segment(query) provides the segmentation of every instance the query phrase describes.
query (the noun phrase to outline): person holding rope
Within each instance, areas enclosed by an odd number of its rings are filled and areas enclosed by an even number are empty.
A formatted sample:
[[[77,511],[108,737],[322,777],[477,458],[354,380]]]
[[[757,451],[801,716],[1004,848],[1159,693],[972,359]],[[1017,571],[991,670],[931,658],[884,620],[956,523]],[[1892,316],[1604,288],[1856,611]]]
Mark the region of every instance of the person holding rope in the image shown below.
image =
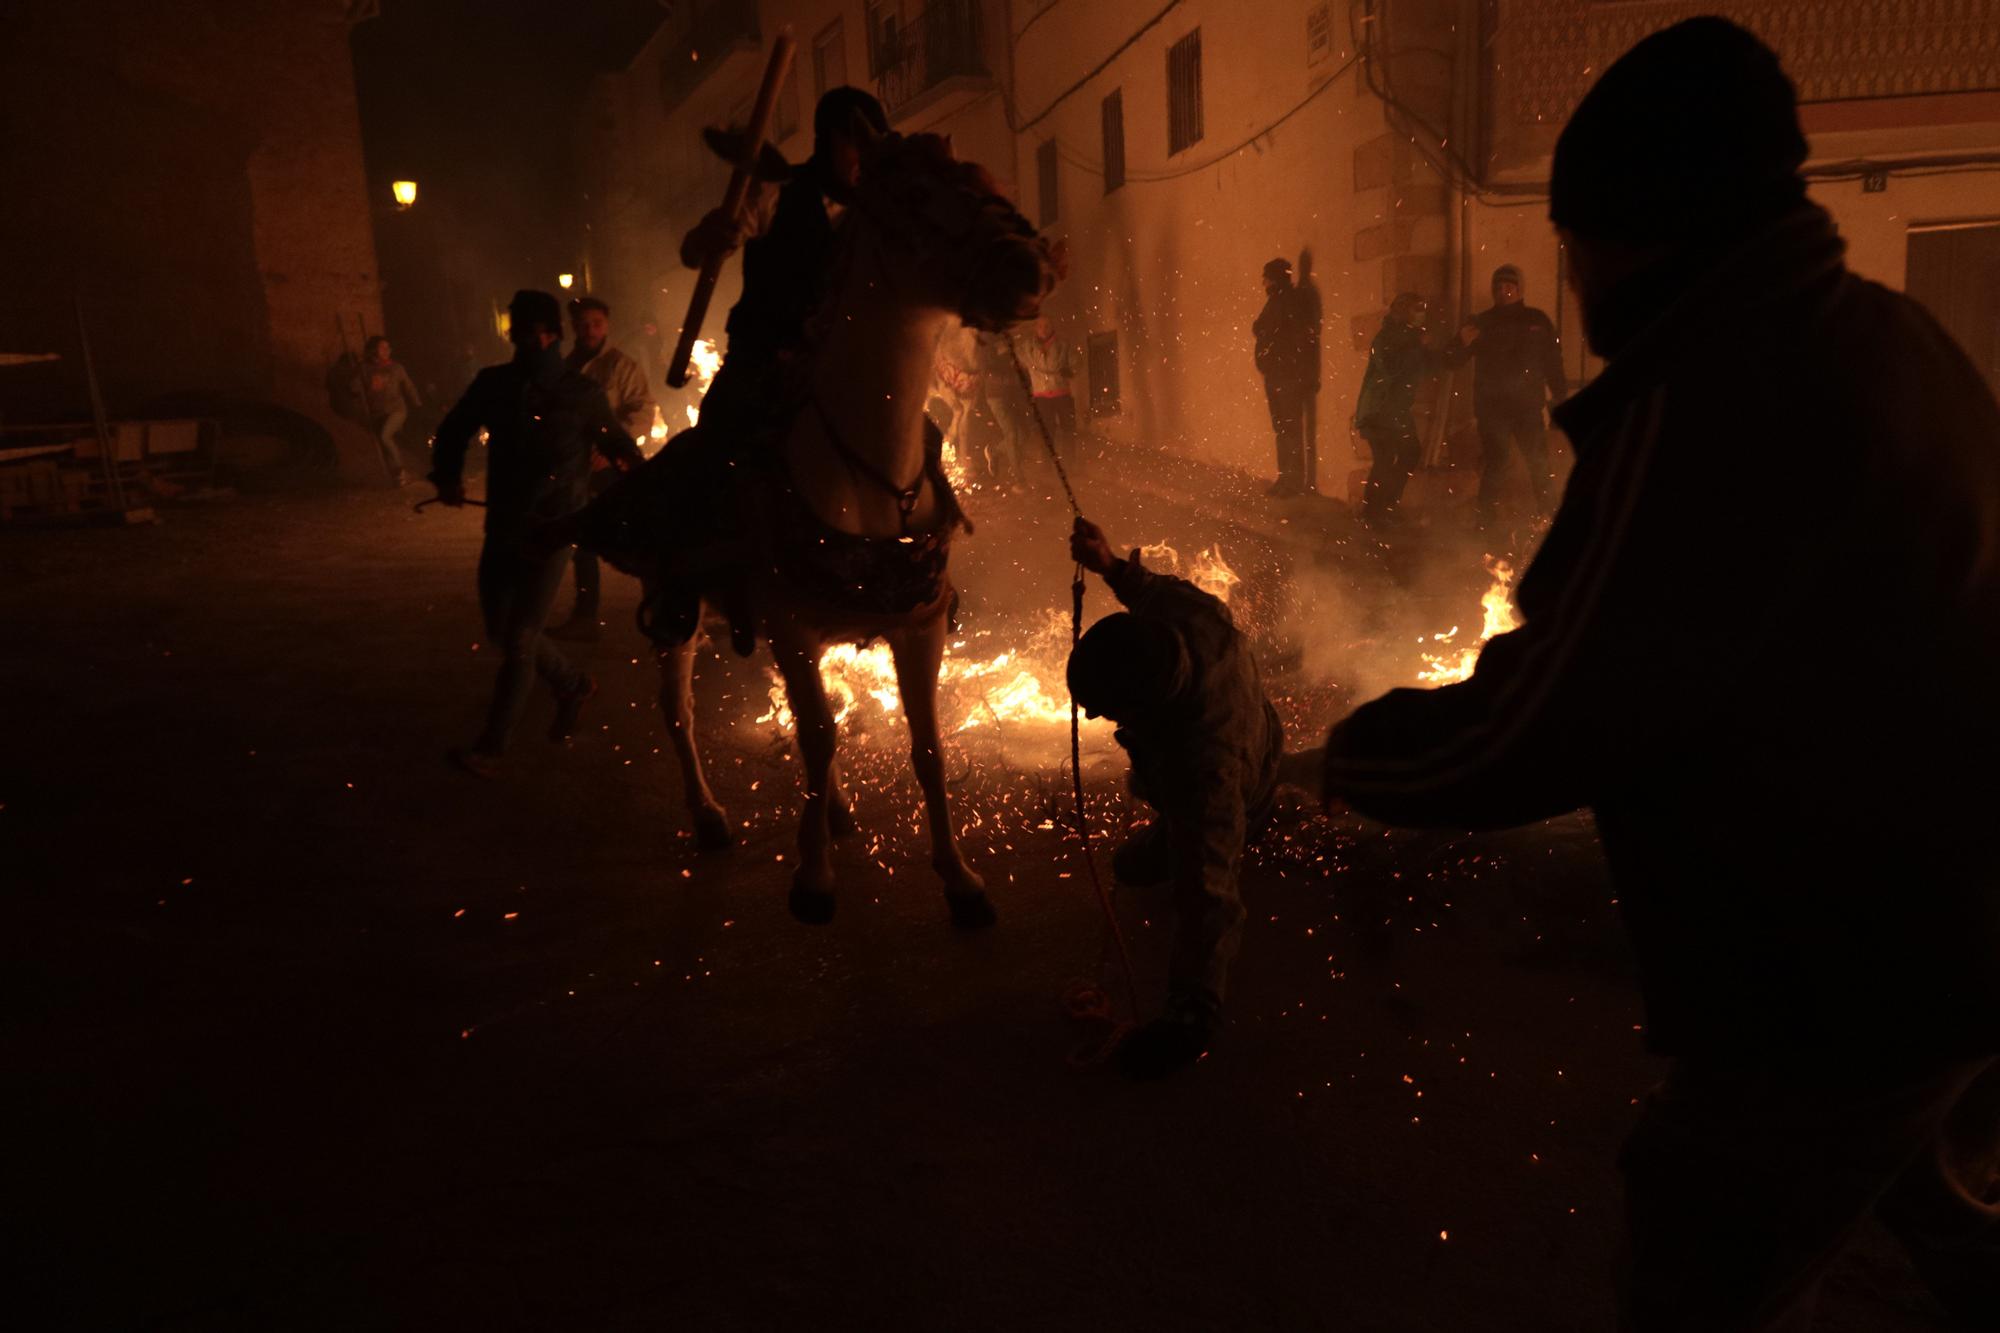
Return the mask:
[[[1164,1015],[1128,1035],[1116,1051],[1121,1069],[1134,1078],[1160,1078],[1197,1060],[1207,1048],[1218,1023],[1228,965],[1239,945],[1244,914],[1237,880],[1245,847],[1269,823],[1284,740],[1281,723],[1263,688],[1254,654],[1222,602],[1185,580],[1147,570],[1137,550],[1120,559],[1101,529],[1079,516],[1070,539],[1075,563],[1100,575],[1126,608],[1094,623],[1075,646],[1067,670],[1070,693],[1087,715],[1117,722],[1116,739],[1132,759],[1131,788],[1155,810],[1157,818],[1113,855],[1113,870],[1120,882],[1139,887],[1171,883],[1177,916]]]
[[[511,362],[482,369],[436,431],[432,480],[440,502],[454,508],[466,504],[461,472],[472,438],[483,427],[489,436],[485,537],[478,568],[478,587],[488,638],[500,650],[501,666],[484,730],[472,746],[452,751],[452,761],[474,776],[494,777],[537,674],[550,687],[559,705],[550,738],[560,741],[574,734],[580,710],[597,691],[596,682],[570,664],[542,631],[569,558],[569,547],[529,541],[538,524],[570,514],[585,501],[593,453],[624,470],[638,465],[644,456],[613,415],[603,388],[566,363],[561,352],[562,312],[553,294],[523,289],[509,303],[510,338],[517,352]]]

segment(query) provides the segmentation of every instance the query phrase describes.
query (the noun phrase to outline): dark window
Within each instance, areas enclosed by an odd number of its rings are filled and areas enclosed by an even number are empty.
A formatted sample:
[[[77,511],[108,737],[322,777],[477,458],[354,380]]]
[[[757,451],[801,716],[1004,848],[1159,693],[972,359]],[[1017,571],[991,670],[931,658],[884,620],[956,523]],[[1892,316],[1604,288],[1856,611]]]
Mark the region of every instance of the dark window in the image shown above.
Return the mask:
[[[1115,330],[1088,334],[1086,349],[1089,392],[1089,416],[1101,417],[1118,415],[1121,410],[1118,353],[1118,336]]]
[[[843,19],[837,17],[814,38],[813,58],[816,99],[832,88],[847,84],[845,57],[846,53]]]
[[[1101,106],[1103,175],[1105,192],[1109,193],[1119,188],[1125,182],[1125,153],[1122,105],[1122,89],[1115,89],[1103,99]]]
[[[1175,43],[1167,52],[1167,74],[1169,101],[1169,155],[1177,154],[1203,139],[1202,74],[1200,29],[1197,28]]]
[[[1912,228],[1908,236],[1906,293],[1922,302],[1959,343],[1974,364],[2000,393],[2000,221]]]
[[[1040,144],[1037,150],[1037,164],[1039,184],[1039,207],[1038,222],[1040,226],[1047,227],[1056,221],[1059,211],[1059,167],[1056,140],[1050,139]]]
[[[878,77],[901,60],[901,17],[899,0],[874,0],[867,9],[869,69],[870,77]]]

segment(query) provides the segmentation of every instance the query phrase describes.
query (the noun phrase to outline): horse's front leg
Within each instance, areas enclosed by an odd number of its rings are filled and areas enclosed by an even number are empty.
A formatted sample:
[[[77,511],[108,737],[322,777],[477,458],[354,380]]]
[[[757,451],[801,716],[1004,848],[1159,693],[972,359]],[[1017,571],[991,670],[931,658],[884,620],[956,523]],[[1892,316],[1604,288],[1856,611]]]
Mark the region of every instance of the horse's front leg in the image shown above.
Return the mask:
[[[660,708],[682,771],[683,793],[697,836],[698,846],[705,851],[722,850],[734,845],[725,810],[707,783],[694,731],[693,665],[696,649],[694,638],[684,642],[659,646],[656,650],[660,676]]]
[[[937,707],[937,683],[947,631],[946,617],[939,615],[925,625],[889,634],[903,708],[910,728],[912,765],[925,798],[932,852],[932,864],[944,880],[945,891],[954,924],[967,928],[991,926],[997,918],[980,878],[966,862],[958,846],[951,822]]]
[[[799,628],[773,626],[769,641],[786,690],[803,768],[805,795],[798,836],[799,865],[795,871],[788,902],[794,917],[809,924],[825,924],[833,918],[834,904],[829,821],[837,725],[817,668],[824,645]]]

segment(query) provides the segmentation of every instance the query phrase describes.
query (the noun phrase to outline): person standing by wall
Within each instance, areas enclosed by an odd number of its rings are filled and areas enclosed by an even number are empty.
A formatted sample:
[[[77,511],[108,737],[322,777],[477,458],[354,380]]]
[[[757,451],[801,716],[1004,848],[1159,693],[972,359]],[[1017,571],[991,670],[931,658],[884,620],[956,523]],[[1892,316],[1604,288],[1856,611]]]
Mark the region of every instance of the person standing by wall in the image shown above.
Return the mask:
[[[1068,345],[1056,336],[1052,321],[1045,315],[1036,319],[1031,337],[1016,340],[1020,358],[1029,374],[1036,417],[1067,465],[1074,463],[1077,416],[1072,387],[1075,371]]]
[[[361,391],[370,429],[380,448],[386,473],[392,485],[400,487],[411,482],[403,461],[397,436],[407,419],[409,411],[422,405],[413,381],[404,367],[394,360],[391,344],[385,336],[375,335],[366,341],[360,378]]]
[[[574,343],[565,364],[603,389],[619,427],[635,441],[646,439],[653,423],[655,405],[644,369],[636,359],[610,344],[610,309],[604,301],[591,295],[572,299],[569,309]],[[564,641],[593,642],[599,637],[598,615],[601,597],[601,563],[595,554],[578,548],[573,555],[575,600],[567,620],[547,631],[551,637]],[[600,494],[613,474],[601,455],[593,460],[591,494]]]
[[[1429,305],[1420,294],[1407,292],[1397,295],[1373,343],[1355,413],[1355,426],[1369,446],[1372,459],[1362,509],[1363,522],[1375,528],[1392,522],[1406,486],[1422,460],[1422,448],[1413,417],[1417,386],[1427,372],[1446,363],[1444,356],[1426,347],[1422,331]]]
[[[1304,451],[1303,481],[1306,492],[1317,493],[1318,397],[1321,386],[1321,336],[1324,323],[1323,299],[1317,282],[1313,275],[1313,257],[1310,249],[1303,249],[1300,256],[1296,284],[1304,343],[1301,356],[1309,379],[1302,419]]]
[[[1277,479],[1266,494],[1277,499],[1307,494],[1313,489],[1307,473],[1304,435],[1307,401],[1317,384],[1317,330],[1307,328],[1307,314],[1292,279],[1291,262],[1277,257],[1264,266],[1262,279],[1267,301],[1252,326],[1255,364],[1263,379],[1276,442]]]
[[[1491,285],[1493,305],[1466,323],[1460,331],[1461,346],[1452,352],[1452,364],[1474,361],[1474,406],[1482,452],[1477,511],[1483,527],[1497,518],[1498,496],[1517,450],[1522,457],[1537,519],[1548,516],[1551,477],[1547,451],[1546,408],[1561,404],[1567,396],[1567,381],[1552,319],[1542,310],[1524,304],[1521,270],[1510,262],[1495,269]]]

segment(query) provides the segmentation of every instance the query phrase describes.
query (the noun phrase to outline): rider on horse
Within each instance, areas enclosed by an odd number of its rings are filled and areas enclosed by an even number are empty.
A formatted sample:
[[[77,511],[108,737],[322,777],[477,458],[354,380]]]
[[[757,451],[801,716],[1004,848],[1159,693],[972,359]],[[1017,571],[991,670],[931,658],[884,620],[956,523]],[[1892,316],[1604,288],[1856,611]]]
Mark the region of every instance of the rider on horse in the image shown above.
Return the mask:
[[[742,293],[726,323],[728,343],[724,361],[703,398],[700,427],[686,447],[672,450],[685,489],[712,496],[711,486],[724,483],[722,469],[745,454],[787,399],[786,375],[808,343],[807,320],[823,302],[838,226],[861,180],[863,137],[888,133],[887,117],[875,97],[850,86],[827,91],[814,110],[815,152],[807,162],[788,170],[768,149],[758,166],[758,192],[743,216],[712,209],[682,240],[681,259],[690,269],[743,249]],[[699,623],[700,595],[690,582],[654,587],[647,621],[656,640],[679,642],[691,636]],[[753,634],[741,591],[724,593],[737,651],[748,653]],[[770,175],[785,179],[774,195],[764,187]]]

